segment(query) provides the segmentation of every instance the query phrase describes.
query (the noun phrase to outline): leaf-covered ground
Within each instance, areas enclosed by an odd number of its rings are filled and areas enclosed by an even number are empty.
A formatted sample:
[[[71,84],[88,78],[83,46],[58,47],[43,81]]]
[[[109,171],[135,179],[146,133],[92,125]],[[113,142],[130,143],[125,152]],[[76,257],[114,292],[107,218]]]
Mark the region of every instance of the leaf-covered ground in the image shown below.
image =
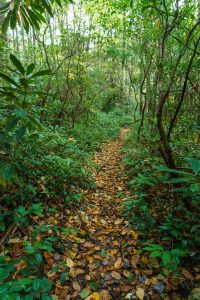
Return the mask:
[[[23,256],[25,252],[29,253],[28,260],[24,259],[15,262],[16,270],[12,279],[22,279],[27,266],[35,263],[30,260],[32,256],[36,259],[41,276],[46,276],[52,284],[50,293],[54,300],[63,299],[67,300],[74,299],[98,300],[121,299],[163,299],[167,300],[171,299],[175,300],[186,299],[176,290],[180,290],[181,280],[172,276],[167,278],[162,275],[157,258],[149,258],[148,253],[144,252],[139,240],[137,231],[134,230],[123,216],[123,208],[126,198],[129,193],[128,186],[129,180],[126,175],[125,167],[122,161],[122,154],[123,140],[127,133],[127,129],[123,129],[120,138],[103,144],[101,152],[97,152],[93,158],[95,164],[94,173],[96,187],[81,191],[82,200],[73,198],[71,208],[60,203],[47,203],[45,211],[41,217],[32,216],[33,224],[24,232],[14,231],[9,240],[9,248],[5,252],[14,260]],[[40,282],[31,270],[27,274],[33,281],[33,291],[41,290]],[[195,280],[188,269],[182,269],[183,278],[190,282]],[[47,244],[40,244],[49,238],[53,241],[55,247],[51,250]],[[42,250],[42,257],[36,253],[37,247]],[[60,246],[59,239],[62,241]],[[79,204],[75,205],[77,200]]]

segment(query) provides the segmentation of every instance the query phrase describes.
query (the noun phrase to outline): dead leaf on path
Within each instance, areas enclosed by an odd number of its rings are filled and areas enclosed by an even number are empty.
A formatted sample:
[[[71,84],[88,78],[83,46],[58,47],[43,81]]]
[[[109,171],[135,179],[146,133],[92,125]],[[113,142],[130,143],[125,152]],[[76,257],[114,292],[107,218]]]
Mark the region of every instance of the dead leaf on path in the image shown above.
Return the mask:
[[[111,300],[112,298],[107,290],[103,290],[99,293],[100,299],[101,300]]]
[[[66,262],[67,267],[72,268],[74,266],[74,262],[69,258],[68,259],[67,257]]]
[[[131,258],[131,263],[134,268],[136,268],[140,258],[139,255],[133,255]]]
[[[77,281],[74,281],[72,284],[74,290],[79,292],[81,289],[81,287]]]
[[[117,280],[120,280],[121,278],[121,277],[120,273],[116,272],[117,271],[112,271],[111,274],[111,276]]]
[[[54,262],[54,258],[52,257],[54,257],[53,253],[52,253],[45,251],[43,254],[47,263],[49,266],[53,266]]]
[[[195,279],[193,276],[187,269],[183,268],[182,270],[182,274],[188,279],[191,281],[194,281]]]
[[[122,219],[118,219],[113,223],[116,225],[122,224],[121,223],[125,220]]]
[[[79,269],[74,269],[74,276],[77,276],[81,274],[84,274],[86,272],[82,269],[78,268]]]
[[[128,278],[129,278],[129,277],[131,274],[131,272],[127,270],[123,270],[123,275]]]
[[[114,268],[117,269],[121,268],[122,264],[122,258],[118,258],[114,264]]]
[[[16,271],[13,276],[13,279],[15,279],[18,273],[24,269],[25,267],[26,269],[27,263],[23,261],[15,265],[16,269]]]
[[[17,244],[21,242],[21,239],[19,238],[12,238],[14,239],[9,239],[8,244]]]
[[[99,293],[95,292],[94,293],[90,295],[90,296],[85,299],[86,300],[101,300],[100,297]]]
[[[103,225],[107,225],[107,221],[103,219],[100,219],[100,221]]]
[[[144,294],[144,289],[139,287],[138,287],[136,291],[136,297],[137,295],[138,299],[143,300],[144,298],[145,292]]]
[[[94,244],[90,242],[86,242],[82,245],[85,247],[89,249],[94,248]]]

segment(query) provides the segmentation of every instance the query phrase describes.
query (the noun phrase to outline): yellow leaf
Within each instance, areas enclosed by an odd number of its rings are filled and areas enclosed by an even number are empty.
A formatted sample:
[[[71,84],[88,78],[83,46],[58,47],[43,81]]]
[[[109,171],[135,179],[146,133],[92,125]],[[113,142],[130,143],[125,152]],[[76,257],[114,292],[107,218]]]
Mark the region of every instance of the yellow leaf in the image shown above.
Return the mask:
[[[95,292],[94,293],[90,295],[90,296],[85,299],[86,300],[101,300],[100,297],[99,293]]]
[[[30,5],[31,0],[26,0],[26,7],[29,7]]]
[[[144,298],[144,294],[145,296],[144,291],[144,289],[139,287],[138,287],[136,291],[136,297],[137,295],[138,299],[143,300]]]
[[[74,266],[74,262],[69,258],[68,259],[67,257],[66,262],[67,267],[72,268]]]
[[[117,269],[121,268],[122,264],[122,258],[118,258],[114,264],[114,268]]]

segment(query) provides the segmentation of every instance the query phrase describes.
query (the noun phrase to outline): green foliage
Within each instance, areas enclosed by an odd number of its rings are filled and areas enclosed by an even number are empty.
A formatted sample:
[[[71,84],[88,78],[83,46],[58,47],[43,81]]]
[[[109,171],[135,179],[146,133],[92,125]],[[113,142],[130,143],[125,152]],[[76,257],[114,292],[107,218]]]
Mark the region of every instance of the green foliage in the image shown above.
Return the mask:
[[[162,246],[154,244],[148,244],[146,245],[148,246],[143,249],[151,253],[150,254],[149,257],[152,258],[156,257],[160,259],[161,265],[162,266],[172,271],[176,271],[180,263],[180,258],[183,257],[187,257],[189,253],[188,249],[184,250],[177,248],[175,248],[171,250],[165,250]]]

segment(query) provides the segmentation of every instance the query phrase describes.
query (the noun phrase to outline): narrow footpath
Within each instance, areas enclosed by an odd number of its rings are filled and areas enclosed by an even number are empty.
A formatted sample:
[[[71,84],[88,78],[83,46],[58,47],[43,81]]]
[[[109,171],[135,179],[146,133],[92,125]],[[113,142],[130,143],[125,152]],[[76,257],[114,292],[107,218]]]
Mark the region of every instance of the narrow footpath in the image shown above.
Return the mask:
[[[136,277],[140,278],[140,283],[144,283],[146,276],[141,277],[138,269],[139,257],[136,245],[138,236],[137,232],[131,229],[129,223],[123,218],[122,213],[123,203],[126,197],[129,192],[127,187],[128,181],[124,174],[124,167],[121,155],[122,142],[127,133],[127,129],[122,129],[121,136],[118,140],[108,142],[103,145],[102,151],[97,153],[94,157],[94,161],[99,167],[95,174],[96,187],[95,191],[85,191],[84,196],[88,203],[86,209],[80,212],[78,219],[72,219],[72,223],[78,222],[84,238],[77,240],[77,244],[73,244],[72,251],[68,251],[71,258],[68,259],[70,270],[69,284],[67,294],[64,299],[108,300],[111,299],[150,299],[145,297],[143,288],[135,284]],[[145,264],[145,257],[143,257],[144,262]]]

